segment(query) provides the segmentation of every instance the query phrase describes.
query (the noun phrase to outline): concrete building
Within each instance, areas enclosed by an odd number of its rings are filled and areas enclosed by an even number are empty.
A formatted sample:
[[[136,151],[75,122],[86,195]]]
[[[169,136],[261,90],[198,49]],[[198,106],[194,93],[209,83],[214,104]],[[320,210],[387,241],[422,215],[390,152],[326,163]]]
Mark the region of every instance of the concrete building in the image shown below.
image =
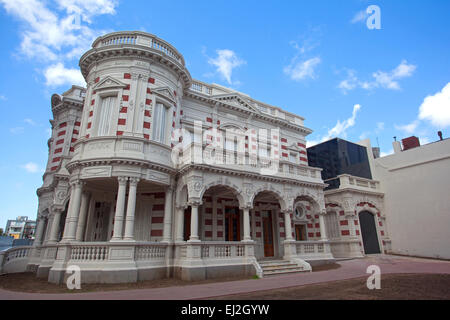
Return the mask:
[[[125,282],[170,277],[192,280],[235,275],[267,275],[276,273],[311,271],[311,264],[328,263],[337,258],[364,256],[364,249],[359,227],[359,213],[368,211],[380,225],[380,251],[389,250],[389,239],[385,230],[385,213],[379,183],[370,179],[341,174],[339,189],[323,192],[327,185],[321,177],[322,169],[308,165],[306,138],[312,131],[304,125],[304,118],[254,99],[243,93],[217,85],[193,80],[185,65],[184,58],[173,46],[151,34],[140,32],[117,32],[98,38],[80,60],[81,71],[87,82],[87,88],[74,86],[65,93],[52,95],[52,136],[48,142],[49,157],[42,187],[37,191],[39,198],[38,221],[34,246],[19,252],[11,251],[3,255],[3,272],[16,272],[25,268],[55,283],[63,282],[68,267],[75,264],[81,268],[82,282]]]
[[[20,216],[13,220],[8,220],[6,226],[5,231],[5,235],[12,238],[17,239],[34,239],[35,232],[36,226],[36,221],[28,220],[28,217],[24,216]]]
[[[381,186],[381,190],[384,194],[384,209],[387,213],[386,219],[392,244],[391,252],[397,254],[446,259],[450,259],[450,200],[449,196],[450,184],[450,139],[441,140],[421,146],[417,138],[413,137],[405,139],[401,143],[397,141],[393,143],[394,154],[376,159],[369,153],[371,168],[374,180],[379,181]],[[371,150],[370,141],[366,140],[359,143]]]

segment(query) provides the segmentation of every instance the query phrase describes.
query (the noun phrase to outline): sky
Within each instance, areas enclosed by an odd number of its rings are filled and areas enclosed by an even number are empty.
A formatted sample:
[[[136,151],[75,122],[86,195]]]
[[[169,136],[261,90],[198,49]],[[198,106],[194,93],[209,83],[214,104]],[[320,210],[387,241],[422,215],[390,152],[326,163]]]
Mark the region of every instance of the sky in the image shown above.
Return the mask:
[[[194,79],[226,86],[245,93],[256,99],[282,108],[305,118],[305,126],[315,131],[307,137],[308,146],[337,136],[355,142],[370,137],[373,146],[379,146],[383,156],[392,153],[392,140],[417,135],[423,144],[438,140],[437,131],[441,130],[445,137],[449,137],[450,129],[450,1],[398,0],[394,1],[336,0],[295,1],[239,0],[154,1],[120,0],[0,0],[0,71],[1,148],[0,167],[0,227],[4,228],[6,221],[22,215],[36,218],[37,204],[36,189],[40,187],[48,155],[47,141],[50,135],[50,98],[53,93],[64,93],[72,84],[85,85],[77,65],[79,59],[97,36],[113,31],[138,30],[152,33],[174,45],[183,54],[188,69]],[[367,10],[373,4],[376,10]]]

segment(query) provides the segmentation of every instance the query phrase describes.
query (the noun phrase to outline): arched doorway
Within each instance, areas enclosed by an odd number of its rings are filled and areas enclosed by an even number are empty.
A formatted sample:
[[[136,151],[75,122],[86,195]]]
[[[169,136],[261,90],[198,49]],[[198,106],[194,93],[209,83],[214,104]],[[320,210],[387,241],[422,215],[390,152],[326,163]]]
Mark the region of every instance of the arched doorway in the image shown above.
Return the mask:
[[[363,243],[365,254],[377,254],[381,253],[378,238],[375,220],[374,215],[367,211],[363,211],[359,213],[359,218]]]

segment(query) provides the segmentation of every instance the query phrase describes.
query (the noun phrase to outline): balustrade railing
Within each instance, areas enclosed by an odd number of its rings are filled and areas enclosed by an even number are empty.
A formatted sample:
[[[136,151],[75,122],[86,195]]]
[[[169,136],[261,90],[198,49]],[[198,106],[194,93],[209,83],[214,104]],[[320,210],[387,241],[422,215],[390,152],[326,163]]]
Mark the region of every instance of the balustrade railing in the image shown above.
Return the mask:
[[[109,246],[105,245],[100,245],[85,244],[81,245],[74,245],[71,249],[70,259],[76,261],[103,261],[108,260]]]
[[[303,242],[301,241],[297,241],[296,244],[296,249],[297,255],[301,256],[302,255],[323,254],[327,253],[328,250],[327,250],[326,246],[330,246],[328,242],[318,241],[307,241]]]
[[[167,246],[166,244],[138,244],[135,249],[135,260],[140,261],[157,260],[161,260],[165,259],[166,256]]]
[[[244,257],[245,255],[245,246],[240,242],[203,242],[201,246],[201,257],[204,259],[212,258],[221,259]]]

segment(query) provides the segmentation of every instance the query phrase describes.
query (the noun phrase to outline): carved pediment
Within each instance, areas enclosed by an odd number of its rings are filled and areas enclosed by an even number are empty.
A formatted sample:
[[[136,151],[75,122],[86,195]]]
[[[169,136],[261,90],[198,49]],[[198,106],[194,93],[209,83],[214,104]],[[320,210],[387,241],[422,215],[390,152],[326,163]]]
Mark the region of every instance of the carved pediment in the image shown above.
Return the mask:
[[[109,76],[107,77],[96,84],[93,88],[95,90],[115,89],[125,88],[127,85],[120,81],[116,79]]]
[[[157,88],[153,88],[152,91],[155,95],[167,100],[174,104],[176,103],[176,98],[173,93],[172,90],[171,91],[169,87],[161,87]]]
[[[223,103],[249,111],[254,112],[259,114],[261,112],[245,100],[245,98],[240,95],[236,93],[232,93],[230,94],[229,94],[214,96],[213,99],[217,100]]]

